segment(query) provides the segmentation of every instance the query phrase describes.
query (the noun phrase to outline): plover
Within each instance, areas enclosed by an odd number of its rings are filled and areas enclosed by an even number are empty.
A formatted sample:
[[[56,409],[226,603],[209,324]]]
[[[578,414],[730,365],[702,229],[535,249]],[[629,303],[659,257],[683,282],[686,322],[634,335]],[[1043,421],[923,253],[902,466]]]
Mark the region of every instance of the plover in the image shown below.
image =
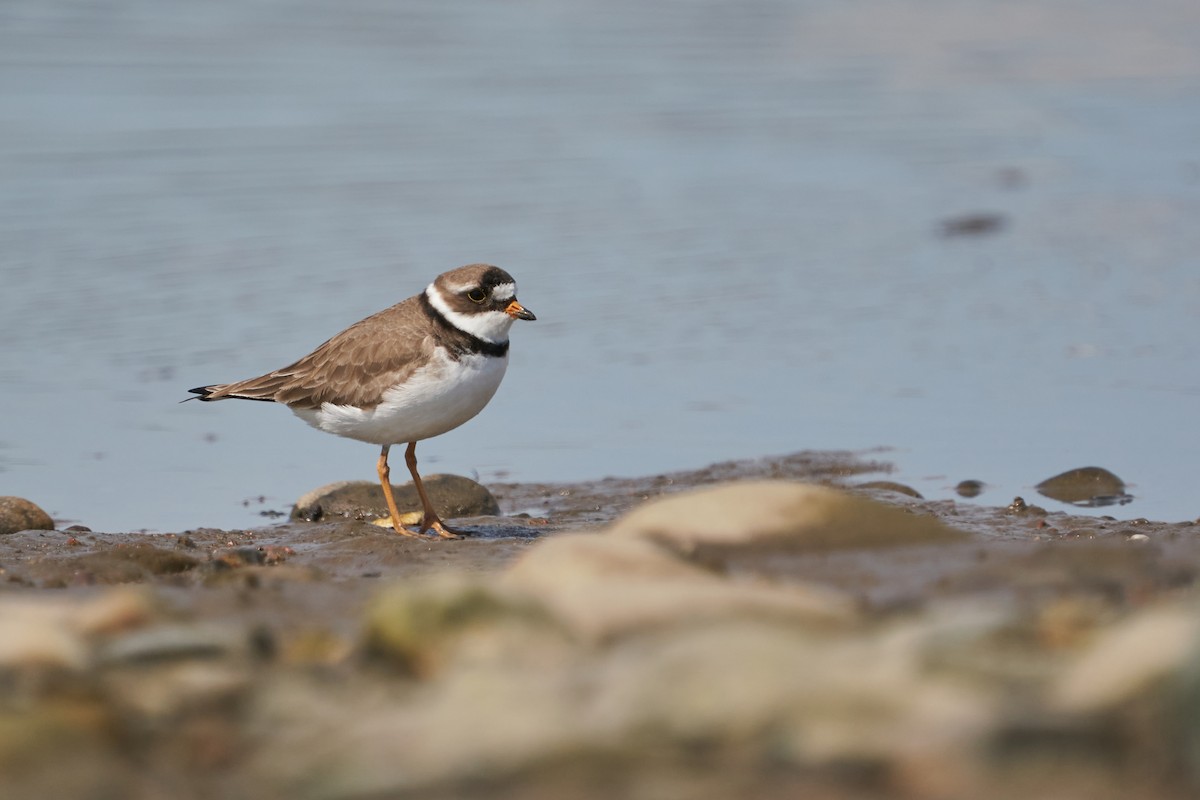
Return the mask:
[[[419,534],[431,531],[447,539],[456,534],[441,521],[430,501],[417,470],[415,443],[452,430],[477,415],[494,395],[507,369],[510,326],[517,320],[537,319],[516,300],[516,283],[510,274],[494,265],[472,264],[441,274],[420,293],[352,325],[294,363],[261,376],[232,383],[209,385],[188,390],[204,402],[233,398],[283,403],[311,426],[333,434],[382,446],[376,468],[396,534],[414,535],[402,525],[389,480],[388,454],[391,446],[407,442],[405,460],[424,509]]]

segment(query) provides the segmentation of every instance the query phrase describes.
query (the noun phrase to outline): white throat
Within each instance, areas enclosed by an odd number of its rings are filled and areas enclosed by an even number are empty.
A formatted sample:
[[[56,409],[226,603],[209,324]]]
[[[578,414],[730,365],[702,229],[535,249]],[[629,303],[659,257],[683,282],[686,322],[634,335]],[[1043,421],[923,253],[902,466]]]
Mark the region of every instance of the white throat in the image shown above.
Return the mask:
[[[456,328],[489,343],[502,344],[508,341],[508,333],[515,320],[503,311],[488,311],[470,314],[466,314],[455,311],[450,308],[436,285],[432,282],[425,291],[431,306]]]

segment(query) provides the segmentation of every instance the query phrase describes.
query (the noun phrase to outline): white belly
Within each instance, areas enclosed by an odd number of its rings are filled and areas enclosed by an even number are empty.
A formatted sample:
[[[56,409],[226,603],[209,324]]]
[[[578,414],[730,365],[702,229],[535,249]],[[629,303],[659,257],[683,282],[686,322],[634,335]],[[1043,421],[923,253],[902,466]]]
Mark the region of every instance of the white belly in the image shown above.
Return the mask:
[[[341,436],[380,445],[388,445],[413,442],[437,436],[459,426],[479,413],[494,395],[506,371],[508,357],[466,356],[456,362],[439,353],[428,366],[413,373],[406,382],[385,392],[382,402],[370,410],[326,403],[319,409],[293,409],[294,413],[314,427]]]

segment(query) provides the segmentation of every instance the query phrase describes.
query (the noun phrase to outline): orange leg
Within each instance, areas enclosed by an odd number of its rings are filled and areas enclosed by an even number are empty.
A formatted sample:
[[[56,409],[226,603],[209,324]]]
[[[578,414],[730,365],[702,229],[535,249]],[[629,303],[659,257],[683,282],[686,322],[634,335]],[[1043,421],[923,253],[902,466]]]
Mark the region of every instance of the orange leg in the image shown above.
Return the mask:
[[[391,518],[393,529],[398,534],[406,536],[417,536],[406,528],[400,523],[400,515],[392,491],[390,481],[390,469],[388,463],[389,445],[384,445],[377,465],[377,470]],[[420,494],[424,497],[423,490]]]
[[[405,454],[405,459],[423,507],[424,517],[420,527],[420,533],[430,530],[443,538],[459,538],[459,532],[452,529],[445,525],[437,515],[427,494],[417,470],[417,460],[415,454],[416,442],[409,442]]]

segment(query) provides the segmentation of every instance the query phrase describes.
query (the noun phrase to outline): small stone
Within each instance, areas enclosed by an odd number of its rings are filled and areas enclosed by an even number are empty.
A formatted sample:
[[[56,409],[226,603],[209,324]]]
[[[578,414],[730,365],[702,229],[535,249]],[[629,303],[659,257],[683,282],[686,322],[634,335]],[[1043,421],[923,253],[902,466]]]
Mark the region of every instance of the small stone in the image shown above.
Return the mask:
[[[16,533],[27,530],[54,530],[54,525],[52,518],[38,506],[30,501],[20,497],[10,496],[0,496],[0,535]]]
[[[1019,514],[1023,515],[1028,514],[1034,516],[1045,516],[1047,512],[1044,508],[1034,505],[1029,505],[1021,496],[1016,496],[1012,502],[1006,507],[1006,511],[1011,514]]]
[[[343,481],[321,487],[300,497],[291,513],[291,519],[313,521],[335,517],[358,519],[388,517],[389,513],[381,487],[377,482],[363,481]],[[423,477],[423,484],[439,516],[448,519],[478,516],[494,516],[500,513],[499,505],[488,489],[475,481],[458,475],[436,474]],[[414,485],[410,482],[399,486],[393,484],[393,493],[400,512],[421,512],[421,503]]]
[[[213,553],[210,564],[214,570],[235,569],[250,566],[264,565],[268,566],[280,564],[296,553],[292,547],[278,545],[254,546],[250,545],[223,548]]]
[[[955,486],[955,492],[960,496],[967,498],[973,498],[979,496],[987,486],[983,481],[972,479],[968,479],[960,482]]]
[[[218,570],[229,569],[235,569],[251,565],[263,564],[263,554],[259,549],[252,546],[242,546],[240,547],[227,547],[214,552],[210,563],[213,568]]]

